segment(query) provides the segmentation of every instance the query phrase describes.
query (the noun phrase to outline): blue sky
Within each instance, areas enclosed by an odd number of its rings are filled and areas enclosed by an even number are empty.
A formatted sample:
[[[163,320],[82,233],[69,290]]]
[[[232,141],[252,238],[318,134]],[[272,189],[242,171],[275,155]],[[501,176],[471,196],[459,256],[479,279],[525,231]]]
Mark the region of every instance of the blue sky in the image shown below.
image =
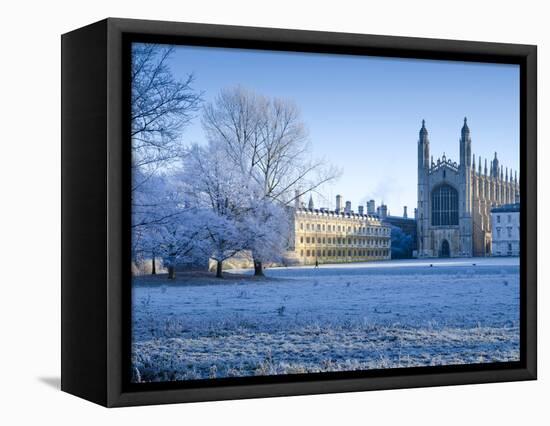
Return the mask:
[[[344,199],[352,201],[353,208],[371,198],[386,202],[392,214],[400,215],[405,204],[411,213],[416,205],[417,177],[417,143],[421,120],[425,119],[429,135],[431,152],[435,159],[444,154],[458,162],[459,140],[463,119],[467,116],[472,138],[472,152],[490,160],[497,150],[501,164],[519,171],[519,66],[509,65],[372,57],[177,46],[169,64],[175,75],[196,74],[195,88],[204,92],[205,101],[213,101],[220,89],[240,85],[265,95],[292,99],[299,107],[308,129],[313,157],[325,159],[343,170],[342,178],[322,190],[324,197],[314,196],[317,206],[333,207],[335,194],[342,194]],[[200,121],[196,119],[184,132],[186,142],[205,142]]]

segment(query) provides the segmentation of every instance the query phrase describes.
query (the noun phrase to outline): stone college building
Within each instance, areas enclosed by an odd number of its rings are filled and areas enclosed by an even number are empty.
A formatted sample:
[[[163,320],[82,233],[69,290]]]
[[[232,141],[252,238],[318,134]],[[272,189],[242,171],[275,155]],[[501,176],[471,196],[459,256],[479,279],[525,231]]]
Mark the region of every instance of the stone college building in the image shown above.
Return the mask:
[[[306,265],[310,264],[361,262],[376,260],[387,260],[391,258],[390,226],[384,223],[377,215],[370,211],[365,212],[363,206],[359,206],[357,213],[351,209],[351,201],[347,201],[344,208],[341,195],[336,196],[336,208],[332,210],[325,208],[315,208],[311,196],[307,206],[303,205],[297,196],[295,203],[292,234],[290,241],[288,261]]]
[[[418,148],[418,202],[416,215],[418,240],[417,257],[442,257],[485,256],[491,254],[491,209],[505,204],[518,203],[520,195],[516,171],[512,177],[512,170],[504,169],[499,163],[496,151],[489,167],[486,158],[482,169],[481,156],[477,164],[471,152],[472,144],[468,125],[465,117],[459,142],[460,160],[458,164],[443,156],[435,162],[430,155],[430,144],[424,120],[419,133]]]

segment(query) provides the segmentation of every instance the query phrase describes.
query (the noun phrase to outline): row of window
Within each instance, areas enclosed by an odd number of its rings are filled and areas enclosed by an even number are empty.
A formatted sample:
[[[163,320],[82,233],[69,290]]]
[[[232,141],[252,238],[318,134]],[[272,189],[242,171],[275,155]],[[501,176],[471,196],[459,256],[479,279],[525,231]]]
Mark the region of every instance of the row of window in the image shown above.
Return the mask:
[[[368,234],[373,235],[388,235],[390,231],[389,228],[383,227],[367,227],[347,226],[347,232],[352,232],[361,234],[366,235]],[[316,224],[305,223],[305,230],[317,231],[340,232],[346,232],[346,226],[340,225],[334,225]],[[302,221],[300,224],[300,230],[304,230],[304,224]]]
[[[305,237],[306,244],[342,244],[355,245],[368,245],[372,246],[376,245],[383,246],[389,246],[389,240],[379,239],[368,239],[370,240],[353,238],[329,237],[328,238],[322,237]],[[304,242],[304,237],[300,235],[300,243],[303,244]]]
[[[510,226],[506,228],[507,230],[507,236],[508,238],[512,238],[512,227]],[[501,227],[497,227],[496,230],[496,234],[497,239],[500,239],[501,237]],[[518,235],[519,233],[519,226],[518,228]]]
[[[306,257],[346,257],[385,257],[389,255],[389,250],[372,250],[358,249],[352,250],[350,249],[348,250],[301,250],[300,254],[302,258],[305,252]]]
[[[503,253],[501,250],[497,249],[493,252],[493,255],[501,256],[504,255],[512,256],[514,253],[512,243],[507,243],[506,247],[507,249],[507,251]]]
[[[507,216],[507,222],[510,223],[511,223],[512,219],[512,215],[510,214],[505,215]],[[501,215],[499,214],[496,215],[497,223],[501,223]]]

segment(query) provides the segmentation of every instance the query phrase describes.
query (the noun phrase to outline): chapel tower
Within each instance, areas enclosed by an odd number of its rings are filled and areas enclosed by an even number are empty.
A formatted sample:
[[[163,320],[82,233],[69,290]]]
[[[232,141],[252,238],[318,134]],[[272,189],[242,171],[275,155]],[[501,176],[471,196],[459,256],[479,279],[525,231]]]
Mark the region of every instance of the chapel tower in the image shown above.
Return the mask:
[[[430,154],[430,144],[424,119],[419,133],[418,146],[418,201],[416,217],[418,241],[417,257],[453,257],[486,256],[490,255],[492,241],[490,212],[492,207],[517,202],[519,198],[519,184],[511,170],[505,173],[496,153],[489,166],[485,158],[483,171],[481,156],[476,168],[476,162],[472,155],[472,142],[470,130],[465,117],[459,140],[459,163],[453,161],[444,154],[434,162],[433,158]]]

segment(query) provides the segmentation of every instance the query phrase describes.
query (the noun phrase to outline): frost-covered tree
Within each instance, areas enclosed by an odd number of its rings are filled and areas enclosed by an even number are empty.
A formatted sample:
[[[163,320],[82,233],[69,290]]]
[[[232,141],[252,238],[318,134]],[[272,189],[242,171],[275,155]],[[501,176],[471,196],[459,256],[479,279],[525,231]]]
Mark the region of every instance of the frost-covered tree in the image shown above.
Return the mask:
[[[250,233],[245,229],[248,225],[247,218],[252,213],[250,179],[242,174],[240,169],[228,166],[225,154],[215,142],[210,142],[207,146],[203,147],[196,145],[192,147],[184,164],[184,170],[179,179],[188,185],[188,195],[191,205],[196,207],[198,211],[196,225],[201,228],[201,233],[204,237],[203,243],[200,248],[202,252],[217,263],[216,275],[221,278],[223,262],[227,259],[246,249],[250,246]]]
[[[159,207],[153,208],[145,208],[142,215],[139,209],[135,210],[134,215],[138,218],[142,217],[147,226],[135,226],[133,236],[134,258],[152,258],[153,262],[157,256],[162,259],[164,264],[168,269],[169,279],[175,279],[175,267],[178,262],[192,262],[197,260],[197,255],[202,239],[200,234],[202,229],[197,220],[198,209],[190,205],[185,195],[184,188],[176,179],[174,175],[155,176],[150,179],[148,184],[154,189],[146,198],[149,202]],[[157,214],[157,210],[163,210]],[[150,216],[156,214],[157,217]]]
[[[154,243],[153,249],[154,254],[162,258],[164,264],[168,269],[168,279],[175,279],[175,268],[178,263],[183,262],[190,262],[197,259],[198,251],[198,247],[201,243],[201,228],[195,227],[194,218],[196,214],[192,209],[184,209],[170,221],[164,225],[152,227],[151,233]]]
[[[175,77],[169,68],[169,59],[174,49],[170,46],[138,43],[132,46],[131,69],[131,145],[132,181],[131,185],[132,205],[132,248],[135,259],[144,259],[162,256],[172,271],[170,259],[177,258],[180,254],[173,254],[165,258],[169,234],[183,235],[179,224],[182,213],[179,208],[174,207],[164,179],[173,169],[179,165],[186,152],[181,136],[183,131],[200,107],[201,95],[192,86],[194,78],[192,74],[180,79]],[[180,247],[174,252],[187,251]],[[184,245],[184,239],[175,245]]]
[[[283,256],[288,246],[288,241],[291,217],[289,209],[276,202],[267,198],[259,199],[255,200],[249,212],[244,219],[244,227],[243,232],[247,234],[248,245],[248,249],[252,256],[252,260],[254,265],[255,275],[262,275],[263,262],[270,262],[279,263],[283,261]]]
[[[137,43],[132,46],[131,85],[131,94],[132,186],[132,202],[142,213],[147,207],[152,211],[142,216],[134,226],[144,226],[146,218],[153,223],[162,219],[162,209],[157,209],[154,203],[154,188],[149,182],[155,175],[161,174],[178,163],[185,154],[185,148],[181,138],[182,132],[193,118],[200,107],[201,95],[192,86],[194,79],[192,73],[181,80],[172,75],[168,62],[174,47],[151,44],[143,44]]]
[[[299,110],[294,103],[283,99],[271,99],[241,87],[237,87],[221,91],[215,101],[208,104],[203,108],[202,123],[208,140],[214,142],[223,150],[232,167],[240,169],[243,175],[248,177],[260,188],[260,192],[250,194],[262,206],[266,199],[283,207],[290,205],[296,198],[317,189],[324,184],[334,179],[339,175],[339,171],[329,166],[322,160],[312,159],[309,149],[307,131]],[[252,247],[256,275],[262,275],[262,263],[276,253],[259,250]],[[269,214],[265,216],[261,213],[255,217],[260,225],[274,219]],[[289,219],[285,214],[276,215],[283,222]],[[265,247],[270,245],[265,242],[256,244]]]

